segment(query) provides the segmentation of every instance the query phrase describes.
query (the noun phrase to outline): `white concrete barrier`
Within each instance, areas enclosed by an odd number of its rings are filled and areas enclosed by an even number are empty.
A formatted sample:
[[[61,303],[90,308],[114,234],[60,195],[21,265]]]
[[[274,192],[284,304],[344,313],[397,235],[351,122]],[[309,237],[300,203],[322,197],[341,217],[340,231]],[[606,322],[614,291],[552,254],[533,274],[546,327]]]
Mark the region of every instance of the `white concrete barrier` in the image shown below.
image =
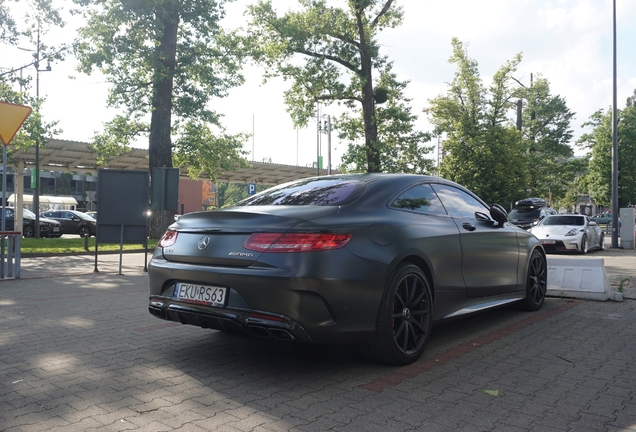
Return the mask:
[[[621,294],[611,289],[604,265],[604,259],[600,258],[561,258],[547,257],[547,264],[548,268],[547,283],[548,284],[547,295],[549,296],[575,298],[605,301],[605,300],[622,301],[623,299]]]

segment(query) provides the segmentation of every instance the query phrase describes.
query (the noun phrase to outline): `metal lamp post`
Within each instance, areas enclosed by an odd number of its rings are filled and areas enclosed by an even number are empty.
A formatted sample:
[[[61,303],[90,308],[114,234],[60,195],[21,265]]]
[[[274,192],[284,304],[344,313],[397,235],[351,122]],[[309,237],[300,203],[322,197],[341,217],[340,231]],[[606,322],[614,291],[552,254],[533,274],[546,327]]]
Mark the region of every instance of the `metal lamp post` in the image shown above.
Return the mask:
[[[40,187],[40,174],[39,151],[41,135],[38,133],[36,138],[35,155],[35,188],[33,196],[33,200],[35,217],[35,221],[34,238],[40,238],[39,209]],[[40,69],[40,27],[38,21],[37,42],[36,52],[34,54],[34,64],[36,71],[36,99],[39,104],[39,73],[44,72],[51,71],[50,59],[47,59],[47,65],[45,69]],[[41,116],[38,116],[39,127],[41,125]]]

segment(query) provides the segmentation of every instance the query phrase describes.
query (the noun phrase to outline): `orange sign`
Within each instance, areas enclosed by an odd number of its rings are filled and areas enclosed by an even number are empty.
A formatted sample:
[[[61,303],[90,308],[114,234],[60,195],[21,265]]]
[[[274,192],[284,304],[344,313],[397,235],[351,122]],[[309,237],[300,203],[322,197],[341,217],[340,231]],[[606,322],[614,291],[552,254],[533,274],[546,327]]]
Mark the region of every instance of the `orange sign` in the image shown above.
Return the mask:
[[[15,135],[32,111],[31,107],[4,102],[0,102],[0,139],[5,146],[10,144]]]

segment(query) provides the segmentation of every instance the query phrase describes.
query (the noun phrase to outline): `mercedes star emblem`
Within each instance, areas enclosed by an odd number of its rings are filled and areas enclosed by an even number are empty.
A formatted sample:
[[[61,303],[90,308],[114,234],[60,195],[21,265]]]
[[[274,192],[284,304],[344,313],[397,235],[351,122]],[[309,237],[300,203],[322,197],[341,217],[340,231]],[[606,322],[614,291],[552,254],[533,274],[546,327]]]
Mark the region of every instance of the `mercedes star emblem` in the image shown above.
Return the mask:
[[[198,242],[198,248],[199,250],[203,250],[207,248],[211,241],[209,236],[203,236]]]

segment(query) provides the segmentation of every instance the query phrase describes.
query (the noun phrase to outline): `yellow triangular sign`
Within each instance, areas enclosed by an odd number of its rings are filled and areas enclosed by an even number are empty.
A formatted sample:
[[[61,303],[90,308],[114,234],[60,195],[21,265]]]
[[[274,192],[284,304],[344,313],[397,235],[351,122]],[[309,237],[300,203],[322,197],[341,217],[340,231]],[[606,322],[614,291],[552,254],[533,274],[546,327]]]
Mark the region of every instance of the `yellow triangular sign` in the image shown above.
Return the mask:
[[[31,112],[33,108],[26,106],[4,102],[0,102],[0,139],[5,146],[10,144],[15,135]]]

